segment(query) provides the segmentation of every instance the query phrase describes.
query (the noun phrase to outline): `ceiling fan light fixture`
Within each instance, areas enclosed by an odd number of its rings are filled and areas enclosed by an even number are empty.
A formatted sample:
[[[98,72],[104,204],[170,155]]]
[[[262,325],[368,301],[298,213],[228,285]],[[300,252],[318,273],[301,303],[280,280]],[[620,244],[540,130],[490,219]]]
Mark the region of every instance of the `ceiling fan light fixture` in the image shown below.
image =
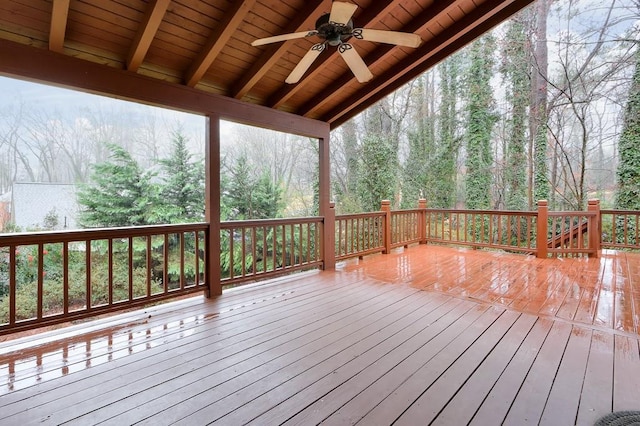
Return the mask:
[[[417,47],[423,42],[418,34],[360,28],[355,29],[351,19],[357,8],[356,4],[334,1],[330,13],[323,14],[316,20],[316,29],[311,31],[280,35],[256,40],[251,44],[257,46],[275,42],[307,37],[316,35],[324,40],[314,45],[300,61],[284,82],[291,84],[297,83],[327,45],[337,47],[339,52],[359,82],[363,83],[371,80],[373,76],[362,58],[348,41],[352,38],[375,42],[379,42],[408,47]]]

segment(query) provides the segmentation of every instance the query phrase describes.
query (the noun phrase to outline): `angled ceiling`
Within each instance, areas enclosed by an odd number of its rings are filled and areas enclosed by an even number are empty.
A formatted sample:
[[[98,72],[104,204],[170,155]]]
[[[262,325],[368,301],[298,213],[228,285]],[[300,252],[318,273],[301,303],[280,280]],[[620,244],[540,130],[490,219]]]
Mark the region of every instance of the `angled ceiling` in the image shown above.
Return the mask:
[[[396,0],[392,1],[344,0],[359,5],[353,18],[355,27],[411,32],[420,35],[423,41],[421,46],[415,49],[356,40],[352,43],[375,76],[369,83],[359,83],[334,48],[327,48],[297,84],[289,85],[283,81],[312,45],[320,40],[316,36],[256,47],[249,44],[256,39],[285,33],[312,30],[318,17],[332,8],[329,0],[6,0],[0,3],[0,40],[7,40],[0,47],[11,45],[13,56],[16,46],[32,55],[42,53],[41,67],[46,71],[46,63],[52,53],[134,73],[180,85],[326,122],[334,128],[417,76],[472,40],[529,4],[533,0],[434,0]]]

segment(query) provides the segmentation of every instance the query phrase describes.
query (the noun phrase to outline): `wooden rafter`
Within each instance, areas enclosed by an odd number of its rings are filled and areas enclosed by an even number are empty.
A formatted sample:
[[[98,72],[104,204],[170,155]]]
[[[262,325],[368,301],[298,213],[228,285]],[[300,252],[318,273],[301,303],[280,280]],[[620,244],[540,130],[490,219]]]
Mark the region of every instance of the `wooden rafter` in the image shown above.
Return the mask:
[[[317,75],[323,71],[323,63],[335,60],[340,54],[334,49],[327,58],[316,62],[308,72],[303,76],[299,82],[294,85],[285,85],[268,100],[268,105],[273,108],[278,108],[299,91],[303,89],[306,84],[314,80]],[[374,2],[360,15],[357,18],[357,23],[359,27],[364,27],[378,21],[392,10],[396,6],[391,2]]]
[[[151,0],[148,5],[143,21],[135,38],[130,50],[127,61],[127,69],[134,72],[138,70],[143,61],[163,19],[171,0]]]
[[[325,90],[320,94],[314,96],[312,100],[300,108],[297,113],[301,115],[309,115],[320,108],[325,104],[341,94],[339,89],[354,81],[355,77],[351,71],[347,71],[341,77],[336,80]],[[453,5],[452,1],[447,2],[441,1],[435,3],[430,7],[417,16],[409,23],[405,27],[403,31],[408,32],[419,32],[430,25],[435,21]],[[374,67],[377,63],[385,61],[392,53],[395,46],[387,45],[381,45],[363,59],[370,67]]]
[[[418,76],[442,60],[517,12],[534,0],[521,1],[515,0],[511,2],[483,4],[452,26],[446,31],[418,48],[415,53],[401,61],[381,75],[376,77],[374,81],[351,96],[349,100],[339,104],[321,118],[330,124],[332,129],[340,125],[359,112],[364,110]]]
[[[225,18],[218,26],[209,39],[204,50],[199,55],[192,65],[185,78],[187,86],[194,87],[202,78],[223,48],[256,2],[256,0],[245,0],[243,1],[236,1],[233,8],[226,14]]]
[[[238,99],[243,98],[251,89],[273,66],[289,49],[290,41],[269,46],[251,68],[235,85],[231,95]],[[294,20],[283,31],[284,34],[298,32],[313,29],[317,17],[324,11],[329,11],[331,6],[331,0],[316,0],[307,3]]]
[[[70,0],[53,0],[49,39],[49,50],[56,52],[61,52],[63,51],[69,8]]]

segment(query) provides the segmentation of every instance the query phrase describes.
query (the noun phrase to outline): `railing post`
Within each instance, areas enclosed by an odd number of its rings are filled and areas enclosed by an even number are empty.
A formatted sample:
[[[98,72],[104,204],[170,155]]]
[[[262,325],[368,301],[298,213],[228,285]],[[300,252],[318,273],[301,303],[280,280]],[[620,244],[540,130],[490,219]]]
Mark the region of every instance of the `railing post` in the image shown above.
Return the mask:
[[[547,258],[547,244],[548,222],[548,204],[547,200],[539,200],[537,203],[538,208],[537,213],[537,228],[536,251],[536,256],[539,258]]]
[[[588,205],[587,210],[590,212],[594,212],[597,214],[594,216],[589,218],[588,232],[589,232],[588,238],[589,240],[589,247],[595,251],[593,253],[589,253],[589,257],[598,258],[601,245],[600,213],[600,203],[598,199],[592,199],[588,201]]]
[[[330,202],[329,207],[325,213],[323,228],[323,270],[331,270],[335,269],[336,258],[335,245],[335,202]]]
[[[391,250],[392,241],[391,240],[391,204],[390,200],[382,200],[381,205],[381,210],[386,213],[384,223],[384,249],[383,254],[389,254]]]
[[[421,197],[418,201],[418,209],[420,209],[418,225],[419,225],[419,235],[420,239],[419,244],[426,244],[427,242],[426,222],[426,218],[427,200]]]

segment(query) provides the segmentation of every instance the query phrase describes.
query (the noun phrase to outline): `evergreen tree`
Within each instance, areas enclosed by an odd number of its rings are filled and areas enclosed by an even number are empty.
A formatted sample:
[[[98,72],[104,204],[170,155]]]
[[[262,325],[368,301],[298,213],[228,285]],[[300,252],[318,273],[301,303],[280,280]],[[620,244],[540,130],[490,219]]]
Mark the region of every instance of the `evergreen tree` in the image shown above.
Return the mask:
[[[395,151],[389,142],[383,137],[376,135],[368,135],[364,138],[363,142],[358,183],[358,192],[361,205],[365,211],[378,211],[380,208],[380,204],[383,199],[392,200],[394,193],[396,173],[394,162],[389,160],[393,156]]]
[[[176,223],[188,221],[200,221],[204,219],[204,202],[205,196],[204,181],[205,177],[203,161],[194,160],[187,147],[187,138],[178,131],[172,135],[172,151],[170,157],[159,161],[162,167],[164,179],[162,187],[162,199],[166,216],[164,221],[170,223]]]
[[[242,154],[237,160],[235,166],[231,171],[231,176],[228,183],[229,190],[225,197],[227,206],[230,211],[230,219],[235,220],[264,219],[275,218],[281,215],[282,191],[280,185],[273,182],[273,177],[269,169],[265,168],[256,180],[252,175],[252,169],[246,155]]]
[[[492,178],[492,169],[491,134],[496,118],[491,109],[493,100],[490,82],[493,71],[493,65],[494,39],[492,35],[485,35],[470,46],[470,64],[467,73],[467,111],[468,115],[467,136],[467,155],[466,166],[467,170],[465,183],[466,189],[466,207],[470,209],[489,209],[491,202],[490,193]]]
[[[615,208],[623,210],[640,210],[640,48],[636,52],[636,61],[635,68],[626,106],[624,116],[623,128],[618,147],[620,158],[617,170],[617,189],[615,203]]]
[[[251,219],[252,205],[252,195],[254,183],[251,177],[251,169],[246,155],[242,154],[236,161],[235,165],[231,171],[231,175],[229,183],[229,192],[228,196],[230,211],[230,219],[235,220]]]
[[[79,219],[83,227],[103,227],[136,226],[159,222],[158,215],[158,190],[151,182],[152,174],[143,171],[127,151],[117,145],[109,144],[108,148],[110,152],[109,161],[94,165],[90,184],[81,186],[77,195],[79,204],[83,207]]]

